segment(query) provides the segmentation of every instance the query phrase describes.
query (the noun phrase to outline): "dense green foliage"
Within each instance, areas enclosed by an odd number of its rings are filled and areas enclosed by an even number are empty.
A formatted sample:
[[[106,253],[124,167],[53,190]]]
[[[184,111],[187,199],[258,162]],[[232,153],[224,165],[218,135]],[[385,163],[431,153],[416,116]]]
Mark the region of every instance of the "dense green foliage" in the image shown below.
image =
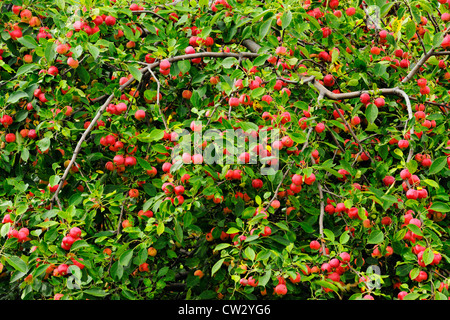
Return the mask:
[[[6,299],[373,299],[448,299],[450,253],[449,242],[450,183],[449,94],[450,1],[317,1],[195,0],[170,3],[159,1],[56,0],[52,1],[13,0],[0,2],[0,121],[0,295]],[[245,133],[225,147],[210,139],[195,141],[198,153],[179,161],[170,154],[183,130],[197,130],[192,121],[201,122],[203,132],[212,128],[218,133],[240,129]],[[204,163],[210,146],[219,154],[232,153],[231,163]],[[278,169],[263,175],[262,170],[270,165],[278,165]],[[258,154],[258,162],[249,165],[247,157]],[[236,152],[247,141],[246,153]]]

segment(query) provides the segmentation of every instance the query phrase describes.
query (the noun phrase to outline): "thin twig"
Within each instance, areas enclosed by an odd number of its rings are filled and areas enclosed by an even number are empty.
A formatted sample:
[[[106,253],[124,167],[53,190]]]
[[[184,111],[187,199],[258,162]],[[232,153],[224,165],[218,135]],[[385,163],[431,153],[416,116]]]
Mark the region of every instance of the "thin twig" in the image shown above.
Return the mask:
[[[160,107],[159,94],[160,96],[160,82],[155,75],[150,67],[151,66],[149,66],[145,69],[149,71],[155,80],[157,84],[157,101],[156,101],[159,112],[163,121],[164,126],[166,130],[167,131],[168,131],[168,127],[167,122],[163,113]]]
[[[340,117],[344,122],[350,133],[355,140],[355,141],[358,145],[359,149],[360,149],[361,153],[365,153],[370,159],[372,164],[373,162],[374,164],[374,160],[371,156],[370,153],[365,151],[361,143],[361,142],[353,131],[351,127],[345,118],[337,107],[335,103],[333,103],[334,109],[336,110]]]

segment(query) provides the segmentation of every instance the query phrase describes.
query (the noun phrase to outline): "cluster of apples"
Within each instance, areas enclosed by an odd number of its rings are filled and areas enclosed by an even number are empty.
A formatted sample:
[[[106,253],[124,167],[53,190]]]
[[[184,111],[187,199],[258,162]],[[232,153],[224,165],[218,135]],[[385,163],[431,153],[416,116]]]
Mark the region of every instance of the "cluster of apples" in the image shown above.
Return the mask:
[[[126,111],[127,110],[127,106],[124,102],[120,102],[116,104],[109,103],[105,110],[105,111],[113,115],[120,115]],[[127,79],[126,77],[125,79]]]
[[[246,278],[241,278],[240,280],[240,284],[245,287],[245,286],[249,285],[250,286],[255,287],[260,283],[252,276],[251,275],[248,279]]]
[[[414,211],[413,210],[409,210],[402,216],[403,223],[400,227],[404,227],[410,224],[415,225],[420,228],[422,226],[422,222],[418,219],[413,217],[414,213]],[[416,240],[420,240],[424,237],[423,236],[416,234],[410,230],[408,230],[405,235],[403,239],[404,240],[410,241],[410,242],[415,244]]]
[[[427,267],[426,266],[423,260],[423,255],[426,248],[418,244],[417,244],[413,247],[412,248],[412,252],[417,255],[418,262],[419,266],[423,267]],[[440,262],[442,258],[441,254],[435,251],[432,253],[434,254],[433,259],[429,265],[438,265]]]
[[[436,126],[436,121],[434,120],[429,120],[425,118],[429,115],[425,113],[425,107],[423,104],[419,104],[415,106],[415,111],[414,116],[416,120],[416,122],[420,124],[420,125],[429,129],[429,130],[425,133],[430,134]],[[416,134],[419,139],[420,139],[423,133],[422,131],[419,132],[415,131],[414,134]],[[405,139],[409,139],[410,137],[410,132],[405,133]]]
[[[22,23],[26,23],[30,25],[32,27],[36,27],[41,25],[41,22],[40,17],[34,16],[33,16],[31,11],[29,9],[25,9],[21,6],[13,5],[12,9],[13,13],[20,16],[21,20]]]
[[[4,114],[0,119],[0,123],[2,124],[4,128],[8,129],[9,126],[13,124],[13,120],[14,121],[12,117],[6,114]]]
[[[18,230],[11,227],[6,236],[9,238],[15,238],[19,241],[18,242],[22,243],[30,240],[29,235],[29,229],[25,227]]]
[[[61,248],[62,248],[67,251],[71,249],[72,246],[75,241],[81,240],[81,235],[82,231],[81,229],[77,227],[74,227],[70,229],[69,233],[65,236],[63,238],[61,244]]]
[[[9,238],[15,238],[21,243],[25,242],[30,240],[29,235],[29,229],[25,227],[22,228],[18,230],[13,228],[10,228],[7,234],[8,239]],[[5,215],[2,220],[2,224],[4,224],[8,223],[12,224],[14,223],[11,218],[10,214],[5,214]]]
[[[229,3],[225,0],[215,0],[211,6],[211,10],[214,12],[217,12],[219,10],[220,6],[222,6],[228,10],[228,12],[231,12],[232,10],[232,6],[228,4]]]
[[[426,199],[428,196],[428,192],[426,188],[420,186],[420,178],[416,175],[411,174],[407,168],[403,169],[400,173],[400,177],[403,181],[402,183],[402,187],[406,194],[407,199]]]
[[[185,186],[188,182],[189,184],[190,175],[186,173],[182,176],[180,180],[181,184],[177,185],[171,182],[167,182],[163,183],[162,187],[162,191],[168,196],[163,200],[170,200],[172,204],[176,204],[181,205],[184,203],[184,198],[183,194],[185,193],[185,187],[182,185],[183,183]],[[177,202],[174,201],[177,200]]]

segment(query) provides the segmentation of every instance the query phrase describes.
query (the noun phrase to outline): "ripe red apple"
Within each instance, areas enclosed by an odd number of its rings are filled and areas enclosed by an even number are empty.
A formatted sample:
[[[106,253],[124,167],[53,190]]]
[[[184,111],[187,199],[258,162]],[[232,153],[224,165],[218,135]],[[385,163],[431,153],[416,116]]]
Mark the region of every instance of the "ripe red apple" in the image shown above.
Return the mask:
[[[293,184],[297,185],[301,185],[303,180],[302,176],[298,174],[294,174],[291,179]]]
[[[231,107],[235,107],[239,106],[240,102],[239,104],[239,98],[235,97],[230,97],[228,103],[229,101],[229,106]]]
[[[259,189],[263,187],[263,181],[260,179],[256,179],[252,180],[252,187],[256,189]]]
[[[71,67],[75,69],[76,68],[80,65],[79,64],[78,60],[76,60],[71,57],[70,56],[67,60],[67,64]]]
[[[7,143],[11,143],[16,141],[16,135],[13,133],[9,133],[5,135],[5,140]]]
[[[281,141],[283,145],[284,146],[288,148],[292,147],[294,145],[294,141],[288,136],[284,136],[281,140]]]
[[[351,124],[354,126],[359,125],[361,121],[360,117],[356,116],[351,119]]]
[[[171,63],[166,59],[165,59],[161,61],[160,64],[160,68],[164,70],[169,69],[171,65]]]
[[[129,220],[125,220],[123,221],[122,222],[122,226],[124,229],[128,227],[131,227],[132,225],[132,224]]]
[[[26,55],[24,55],[23,59],[25,63],[31,63],[33,62],[33,58],[32,55],[28,54]]]
[[[323,123],[318,123],[315,128],[315,131],[318,133],[320,133],[324,131],[325,129],[325,124]]]
[[[406,193],[406,197],[409,199],[414,199],[414,200],[418,198],[418,194],[417,190],[413,189],[409,189]]]
[[[356,9],[354,7],[350,7],[346,9],[346,15],[348,16],[352,16],[356,13]]]
[[[81,237],[82,230],[81,229],[77,227],[73,227],[72,229],[71,227],[69,234],[72,238],[77,239]]]
[[[275,287],[274,292],[278,295],[286,295],[287,291],[287,288],[285,284],[279,284]]]
[[[112,16],[107,16],[104,21],[107,26],[111,26],[115,25],[116,21],[116,18]]]
[[[384,106],[385,104],[385,100],[383,98],[379,97],[380,98],[376,98],[374,102],[375,105],[379,108]]]
[[[316,176],[312,173],[310,176],[306,177],[305,176],[304,182],[309,185],[311,185],[315,182],[316,178]]]
[[[364,93],[360,95],[360,101],[364,104],[368,104],[370,102],[370,98],[371,99],[369,94],[368,93]]]
[[[146,115],[146,111],[141,109],[139,110],[137,110],[135,114],[135,118],[138,120],[142,120],[145,119]]]
[[[372,47],[370,51],[371,53],[375,55],[379,55],[381,51],[382,50],[378,47]]]
[[[59,44],[56,48],[57,53],[63,55],[65,55],[69,50],[70,49],[68,45],[66,44]]]
[[[332,75],[331,74],[327,74],[324,78],[323,81],[325,86],[330,87],[334,85],[335,81]]]
[[[405,149],[409,147],[409,141],[407,140],[401,139],[403,140],[399,140],[398,143],[398,147],[401,149]]]
[[[310,242],[310,248],[313,250],[319,250],[320,246],[320,243],[318,241],[314,240]]]

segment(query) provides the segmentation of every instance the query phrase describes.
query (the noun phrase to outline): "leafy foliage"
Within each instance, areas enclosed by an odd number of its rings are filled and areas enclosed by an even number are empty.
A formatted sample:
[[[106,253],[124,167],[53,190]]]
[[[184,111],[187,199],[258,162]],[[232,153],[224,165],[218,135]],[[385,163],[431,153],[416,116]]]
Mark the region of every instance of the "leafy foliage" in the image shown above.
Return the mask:
[[[450,205],[449,74],[449,4],[442,1],[269,1],[241,0],[141,2],[85,0],[31,1],[2,2],[0,52],[0,215],[0,290],[7,299],[276,299],[448,299],[450,251],[448,234]],[[232,163],[207,163],[205,158],[172,159],[171,152],[184,141],[183,130],[194,131],[192,121],[201,122],[203,131],[216,129],[217,137],[195,141],[197,150],[216,148],[215,154],[231,153]],[[245,134],[225,146],[217,144],[222,133],[239,129]],[[256,164],[245,163],[245,154],[236,152],[245,140],[248,154],[259,158]],[[256,145],[252,138],[267,136],[267,147]],[[278,164],[279,170],[261,174],[271,164]],[[281,133],[277,140],[267,133],[277,130]]]

